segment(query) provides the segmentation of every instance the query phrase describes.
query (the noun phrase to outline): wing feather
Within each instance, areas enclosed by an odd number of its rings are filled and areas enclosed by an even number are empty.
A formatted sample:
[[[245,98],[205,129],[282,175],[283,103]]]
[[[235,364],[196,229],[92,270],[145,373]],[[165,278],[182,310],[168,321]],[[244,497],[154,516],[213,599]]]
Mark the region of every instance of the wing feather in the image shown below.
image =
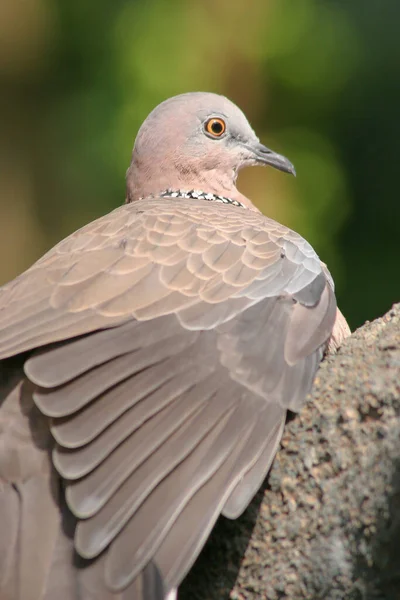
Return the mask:
[[[241,438],[227,460],[222,465],[214,477],[208,480],[187,503],[155,554],[155,559],[162,573],[167,589],[173,587],[181,581],[188,571],[197,557],[224,505],[229,497],[236,489],[245,475],[265,449],[265,439],[274,441],[269,448],[270,452],[274,451],[278,442],[276,435],[276,430],[281,431],[283,427],[282,418],[282,412],[277,406],[273,411],[265,410],[259,413],[257,423],[252,430],[248,430]],[[267,462],[272,463],[273,454],[267,454]],[[192,525],[189,530],[188,523]]]

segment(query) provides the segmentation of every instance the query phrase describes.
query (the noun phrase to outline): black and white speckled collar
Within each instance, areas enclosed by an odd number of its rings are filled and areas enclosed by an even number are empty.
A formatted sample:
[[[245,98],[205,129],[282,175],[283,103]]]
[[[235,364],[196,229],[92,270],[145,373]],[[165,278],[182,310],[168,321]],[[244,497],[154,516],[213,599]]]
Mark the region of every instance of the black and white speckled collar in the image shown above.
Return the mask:
[[[200,190],[188,190],[190,191],[168,189],[158,194],[162,197],[169,198],[187,198],[218,202],[221,203],[228,204],[244,208],[246,207],[243,204],[236,200],[226,197],[210,193],[207,193]]]

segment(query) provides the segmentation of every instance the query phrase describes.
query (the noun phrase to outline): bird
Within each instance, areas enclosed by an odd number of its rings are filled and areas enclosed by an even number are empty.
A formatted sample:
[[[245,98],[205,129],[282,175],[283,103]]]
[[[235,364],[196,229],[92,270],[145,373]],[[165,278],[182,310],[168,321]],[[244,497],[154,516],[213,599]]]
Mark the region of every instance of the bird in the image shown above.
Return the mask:
[[[262,214],[235,186],[239,170],[247,166],[269,166],[294,176],[295,168],[288,159],[263,145],[240,109],[224,96],[207,92],[189,92],[165,100],[152,111],[138,130],[127,175],[126,199],[124,204],[65,238],[17,278],[0,288],[0,593],[1,600],[172,600],[203,546],[219,515],[234,519],[243,513],[266,476],[279,446],[288,410],[297,412],[302,408],[326,349],[336,347],[351,332],[336,302],[332,277],[309,243],[296,233]]]

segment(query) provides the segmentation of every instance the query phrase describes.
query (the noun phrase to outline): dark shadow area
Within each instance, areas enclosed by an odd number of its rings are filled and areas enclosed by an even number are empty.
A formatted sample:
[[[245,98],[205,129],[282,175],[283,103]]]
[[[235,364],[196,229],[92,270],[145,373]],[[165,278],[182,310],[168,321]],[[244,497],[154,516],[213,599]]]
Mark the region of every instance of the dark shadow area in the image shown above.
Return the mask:
[[[229,594],[235,583],[243,558],[254,528],[265,491],[268,487],[268,477],[262,487],[242,516],[233,521],[221,516],[217,522],[208,540],[196,562],[180,587],[178,596],[179,600],[228,600]]]
[[[261,487],[244,513],[236,521],[220,516],[197,560],[187,576],[179,588],[178,600],[228,600],[230,592],[234,585],[258,516],[265,492],[269,489],[269,473]],[[286,424],[296,419],[296,413],[287,411]]]

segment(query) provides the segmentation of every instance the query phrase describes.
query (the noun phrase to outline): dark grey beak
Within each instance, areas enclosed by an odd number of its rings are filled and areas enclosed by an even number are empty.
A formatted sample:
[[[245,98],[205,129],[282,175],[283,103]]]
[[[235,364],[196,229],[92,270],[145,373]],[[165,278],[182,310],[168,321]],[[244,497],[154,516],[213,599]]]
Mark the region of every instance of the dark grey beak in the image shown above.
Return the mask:
[[[279,170],[296,176],[296,172],[294,167],[292,163],[285,157],[279,154],[274,152],[265,146],[260,143],[256,144],[257,145],[248,146],[249,150],[250,148],[254,154],[254,158],[257,163],[269,165]]]

